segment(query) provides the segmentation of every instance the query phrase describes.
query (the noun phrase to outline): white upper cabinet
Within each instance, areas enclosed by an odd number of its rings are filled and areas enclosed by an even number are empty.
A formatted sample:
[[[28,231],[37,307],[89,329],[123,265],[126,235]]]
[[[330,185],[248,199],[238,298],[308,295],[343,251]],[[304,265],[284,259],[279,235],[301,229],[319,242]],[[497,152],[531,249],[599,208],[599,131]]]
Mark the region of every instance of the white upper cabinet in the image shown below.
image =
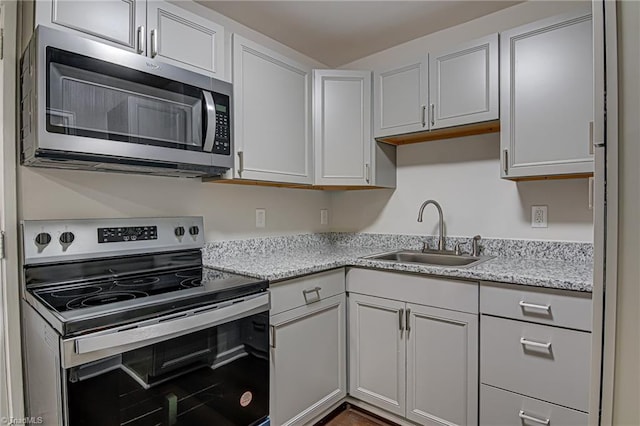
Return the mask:
[[[371,185],[371,150],[373,141],[371,135],[371,71],[314,70],[314,107],[313,111],[314,125],[315,171],[315,185]]]
[[[498,92],[499,84],[498,33],[492,35],[446,50],[429,54],[429,65],[430,129],[437,129],[499,119],[499,106]]]
[[[410,64],[374,73],[374,137],[380,137],[407,133],[428,130],[426,111],[428,100],[428,70],[427,55],[423,59]]]
[[[77,32],[82,36],[157,59],[180,67],[225,80],[225,69],[224,62],[225,54],[224,27],[180,7],[160,0],[39,0],[36,3],[36,25],[40,24],[68,31]]]
[[[498,34],[494,34],[442,51],[430,52],[414,62],[374,72],[374,134],[377,138],[438,129],[495,120],[499,119],[499,51]]]
[[[149,0],[147,8],[147,21],[149,29],[149,56],[185,68],[219,78],[224,78],[224,27],[174,5],[161,1]]]
[[[311,184],[313,180],[312,159],[311,104],[311,68],[246,39],[234,34],[233,39],[234,127],[235,134],[236,166],[234,170],[234,177],[244,179],[302,184]]]
[[[145,53],[145,45],[144,41],[146,17],[146,0],[101,0],[93,1],[71,0],[37,0],[36,5],[36,25],[41,24],[60,29],[76,31],[87,37],[125,49],[141,53]]]
[[[543,20],[501,33],[501,120],[502,178],[512,178],[593,173],[593,162],[591,132],[593,117],[593,59],[591,15],[589,11]]]

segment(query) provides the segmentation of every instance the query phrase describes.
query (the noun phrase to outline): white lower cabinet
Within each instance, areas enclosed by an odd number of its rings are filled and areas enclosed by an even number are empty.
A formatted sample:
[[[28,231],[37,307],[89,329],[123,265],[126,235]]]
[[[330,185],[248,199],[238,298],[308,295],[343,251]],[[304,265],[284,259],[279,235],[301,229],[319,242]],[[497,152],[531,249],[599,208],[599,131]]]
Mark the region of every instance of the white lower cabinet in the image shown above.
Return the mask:
[[[480,409],[480,424],[485,426],[520,425],[532,426],[537,425],[564,426],[589,425],[589,403],[591,358],[591,308],[589,294],[571,291],[530,288],[505,284],[482,282],[480,290],[481,321],[480,334],[480,378],[481,382]]]
[[[284,303],[294,299],[288,293],[302,294],[305,301],[298,307],[271,316],[270,321],[271,334],[270,375],[270,417],[273,425],[306,425],[315,417],[321,414],[346,396],[346,305],[344,289],[344,270],[341,269],[285,282],[274,288],[279,290],[272,295],[272,299],[283,299]],[[333,288],[337,279],[341,279],[343,289],[340,294],[325,297],[323,281]],[[277,306],[283,306],[283,303],[276,301]]]
[[[407,345],[407,400],[406,417],[415,422],[426,425],[477,425],[478,341],[478,319],[477,315],[411,304],[407,304],[407,321],[405,334]]]
[[[349,294],[349,364],[350,368],[349,395],[401,416],[405,414],[405,397],[406,345],[402,330],[405,303],[397,301],[357,294]]]
[[[376,294],[377,281],[386,281],[386,288],[395,288],[399,294],[405,294],[415,285],[416,298],[429,297],[429,293],[434,292],[433,299],[451,296],[459,291],[462,286],[477,299],[478,283],[442,280],[424,277],[424,282],[414,275],[351,269],[347,276],[347,289],[370,289],[370,294],[349,293],[349,393],[353,397],[421,425],[476,425],[478,408],[478,313],[463,312],[389,299]],[[433,288],[425,288],[430,281],[435,281]],[[453,298],[450,302],[464,304]]]
[[[481,405],[480,412],[480,424],[484,426],[511,426],[515,425],[534,426],[540,425],[559,426],[586,426],[588,422],[588,414],[579,411],[538,400],[486,385],[481,385],[480,396]]]

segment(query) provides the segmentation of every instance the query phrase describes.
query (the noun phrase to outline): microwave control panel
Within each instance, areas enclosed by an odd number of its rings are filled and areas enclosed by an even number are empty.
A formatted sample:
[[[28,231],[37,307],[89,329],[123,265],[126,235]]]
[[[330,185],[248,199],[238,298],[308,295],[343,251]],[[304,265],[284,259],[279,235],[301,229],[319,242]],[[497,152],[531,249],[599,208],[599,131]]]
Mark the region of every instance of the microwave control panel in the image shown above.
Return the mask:
[[[216,127],[214,144],[213,149],[213,154],[231,155],[231,138],[229,97],[221,94],[215,94],[216,122]]]

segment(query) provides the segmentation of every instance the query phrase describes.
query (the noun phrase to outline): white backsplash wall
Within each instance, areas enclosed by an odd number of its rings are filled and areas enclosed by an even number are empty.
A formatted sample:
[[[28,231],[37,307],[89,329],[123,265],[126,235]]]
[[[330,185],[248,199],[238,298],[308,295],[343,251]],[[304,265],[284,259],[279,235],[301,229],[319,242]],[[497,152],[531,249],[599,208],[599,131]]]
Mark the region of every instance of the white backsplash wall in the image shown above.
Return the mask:
[[[229,239],[241,239],[259,236],[284,235],[327,231],[330,227],[320,224],[320,209],[330,207],[329,195],[321,191],[209,183],[202,183],[198,180],[177,178],[60,170],[20,167],[21,219],[57,219],[115,217],[139,217],[196,215],[204,217],[205,223],[206,241]],[[266,228],[255,228],[255,208],[266,208]]]
[[[418,210],[423,201],[433,198],[442,205],[446,225],[445,234],[453,236],[472,236],[480,233],[484,237],[592,242],[593,232],[592,212],[588,207],[588,183],[587,179],[569,180],[514,182],[500,179],[499,134],[489,134],[402,146],[398,147],[397,189],[393,190],[381,190],[342,192],[332,195],[332,230],[338,231],[404,234],[437,234],[438,215],[434,206],[426,206],[423,223],[417,223]],[[548,205],[548,228],[531,228],[531,205]]]

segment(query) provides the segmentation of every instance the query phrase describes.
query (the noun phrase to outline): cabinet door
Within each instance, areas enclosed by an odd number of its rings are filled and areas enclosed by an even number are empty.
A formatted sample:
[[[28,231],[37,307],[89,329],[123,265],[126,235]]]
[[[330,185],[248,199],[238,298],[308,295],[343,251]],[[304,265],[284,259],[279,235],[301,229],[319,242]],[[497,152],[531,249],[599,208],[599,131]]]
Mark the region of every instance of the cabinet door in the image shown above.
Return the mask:
[[[224,28],[217,24],[165,1],[149,0],[147,9],[148,13],[149,39],[149,56],[197,72],[213,76],[221,79],[225,79],[224,56]]]
[[[498,96],[499,81],[498,76],[498,34],[494,34],[444,51],[429,54],[429,88],[431,129],[435,129],[499,119]]]
[[[36,23],[51,26],[64,30],[71,30],[93,39],[128,50],[140,53],[145,53],[145,44],[144,39],[146,19],[146,0],[99,0],[93,1],[71,0],[36,1]]]
[[[428,65],[426,54],[423,59],[407,65],[374,73],[374,136],[379,137],[428,130],[426,112],[428,97]]]
[[[404,417],[405,413],[405,360],[406,348],[404,334],[404,302],[350,293],[349,301],[349,394],[354,397]]]
[[[270,378],[271,383],[270,416],[274,425],[300,425],[307,424],[309,420],[346,396],[346,318],[345,293],[308,305],[270,317],[272,345],[270,361],[271,365]]]
[[[311,68],[306,66],[234,34],[233,39],[234,125],[237,156],[234,177],[247,179],[306,184],[312,184],[311,119]]]
[[[411,304],[407,304],[407,401],[406,418],[423,425],[476,425],[478,405],[478,319],[477,315]]]
[[[513,178],[521,177],[589,173],[593,172],[593,161],[590,131],[593,118],[593,65],[591,16],[588,11],[582,14],[564,15],[520,27],[501,34],[501,125],[502,177]]]
[[[371,185],[371,71],[314,70],[314,134],[315,160],[315,183],[321,185]]]

